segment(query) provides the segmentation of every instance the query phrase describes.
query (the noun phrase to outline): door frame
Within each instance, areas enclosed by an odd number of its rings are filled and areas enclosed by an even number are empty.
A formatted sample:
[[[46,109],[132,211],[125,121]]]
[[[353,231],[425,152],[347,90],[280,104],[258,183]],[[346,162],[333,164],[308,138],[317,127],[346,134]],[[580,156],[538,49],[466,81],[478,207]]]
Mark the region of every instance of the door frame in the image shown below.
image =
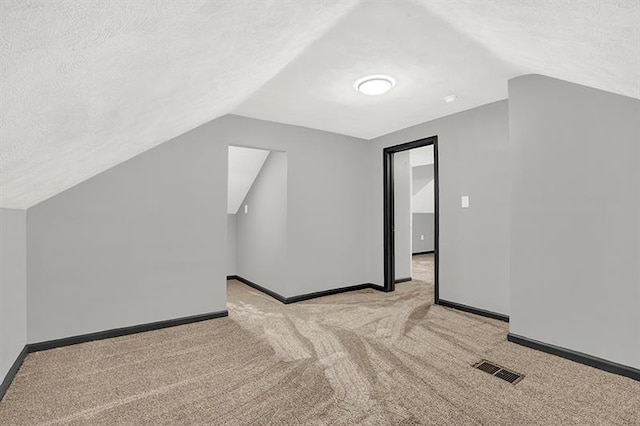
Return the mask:
[[[393,164],[394,154],[400,152],[426,146],[433,145],[434,151],[434,205],[435,209],[434,252],[435,269],[434,274],[434,303],[439,305],[439,193],[438,136],[432,136],[389,147],[383,149],[383,205],[384,211],[383,215],[384,239],[384,284],[383,289],[387,293],[395,290],[395,240],[394,217],[394,169]]]

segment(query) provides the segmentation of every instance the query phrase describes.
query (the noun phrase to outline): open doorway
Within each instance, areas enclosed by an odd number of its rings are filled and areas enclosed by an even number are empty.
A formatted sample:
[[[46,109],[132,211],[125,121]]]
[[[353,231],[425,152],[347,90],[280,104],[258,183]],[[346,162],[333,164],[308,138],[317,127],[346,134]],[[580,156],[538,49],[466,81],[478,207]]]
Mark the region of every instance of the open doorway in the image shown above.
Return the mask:
[[[229,146],[227,218],[227,281],[235,281],[236,287],[242,283],[259,288],[268,293],[279,294],[286,294],[287,225],[287,154],[283,152],[235,146]],[[231,289],[228,283],[228,297]]]
[[[434,288],[434,304],[439,302],[438,270],[438,226],[439,222],[438,211],[438,159],[437,136],[427,138],[387,148],[383,150],[384,168],[384,291],[394,291],[396,283],[407,279],[401,276],[406,270],[410,279],[415,274],[426,274],[432,268]],[[413,179],[414,165],[417,179]],[[403,211],[399,206],[405,206]]]
[[[410,221],[411,255],[412,271],[411,276],[413,280],[434,283],[435,269],[435,197],[434,148],[432,144],[426,146],[405,151],[409,156],[411,176],[410,187],[411,198],[410,207]],[[396,210],[400,207],[396,204]]]

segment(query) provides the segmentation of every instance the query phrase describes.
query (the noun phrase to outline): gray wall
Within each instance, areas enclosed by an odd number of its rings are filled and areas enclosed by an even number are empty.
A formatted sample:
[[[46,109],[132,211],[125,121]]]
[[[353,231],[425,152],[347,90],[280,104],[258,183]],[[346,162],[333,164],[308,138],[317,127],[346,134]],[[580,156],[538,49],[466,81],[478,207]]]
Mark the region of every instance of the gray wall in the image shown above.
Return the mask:
[[[286,290],[282,295],[291,296],[368,282],[368,256],[369,250],[367,221],[362,219],[367,206],[369,183],[367,162],[363,160],[369,153],[369,142],[355,138],[322,131],[229,115],[216,120],[206,126],[211,129],[212,139],[227,145],[244,146],[287,152],[287,277]],[[226,195],[226,179],[223,175],[215,185],[222,185],[219,191]]]
[[[420,166],[412,167],[412,213],[435,213],[434,172],[434,164],[429,164]]]
[[[395,231],[395,248],[394,252],[395,260],[395,279],[404,279],[412,277],[411,240],[411,203],[412,191],[411,168],[409,151],[405,151],[394,154],[394,209]]]
[[[511,225],[511,333],[640,368],[640,101],[538,75],[530,75],[514,79],[509,82],[511,138],[514,154]]]
[[[412,253],[418,253],[428,251],[433,251],[435,247],[435,217],[434,168],[434,164],[412,167]]]
[[[227,214],[227,275],[237,275],[237,214]]]
[[[432,213],[412,213],[412,253],[417,253],[434,250],[435,242],[435,215]]]
[[[270,152],[265,162],[243,202],[237,215],[237,256],[238,275],[280,294],[286,293],[287,275],[287,154],[280,152]],[[244,212],[244,207],[248,205],[248,213]]]
[[[125,326],[226,309],[227,243],[227,145],[243,146],[250,140],[253,147],[287,151],[288,186],[286,296],[306,293],[367,282],[368,228],[361,215],[367,204],[367,163],[361,160],[368,154],[368,143],[360,139],[309,129],[234,116],[225,116],[203,125],[84,182],[30,209],[27,214],[28,238],[28,341],[34,342]]]
[[[26,310],[27,306],[26,295],[26,211],[22,210],[0,209],[0,383],[4,379],[10,367],[14,363],[27,341]]]
[[[226,147],[217,147],[206,127],[200,127],[113,168],[29,209],[27,215],[28,237],[28,341],[34,342],[226,309],[225,277],[226,267],[226,188],[217,191],[214,182],[219,178],[226,186],[226,178],[218,176],[221,170],[226,174]]]
[[[369,176],[370,212],[369,230],[371,241],[370,262],[371,282],[383,284],[383,232],[382,149],[386,147],[435,135],[439,136],[440,213],[440,295],[444,299],[504,314],[509,314],[509,230],[510,169],[508,108],[507,101],[501,101],[405,129],[370,141],[370,172]],[[471,195],[471,208],[462,210],[460,203],[460,195]]]

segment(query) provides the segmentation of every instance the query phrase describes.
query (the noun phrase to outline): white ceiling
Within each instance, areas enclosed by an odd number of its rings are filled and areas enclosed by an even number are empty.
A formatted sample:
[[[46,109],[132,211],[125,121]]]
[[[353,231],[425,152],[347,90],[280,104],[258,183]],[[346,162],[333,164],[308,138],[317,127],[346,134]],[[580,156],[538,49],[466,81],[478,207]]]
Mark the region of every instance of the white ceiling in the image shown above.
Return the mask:
[[[258,175],[270,151],[265,150],[232,146],[229,146],[228,153],[228,191],[227,214],[236,214]]]
[[[368,139],[439,117],[506,98],[508,79],[522,74],[539,73],[634,97],[640,97],[640,2],[636,0],[602,0],[584,1],[562,0],[425,0],[389,2],[363,2],[298,56],[275,77],[233,111],[237,114],[332,131]],[[384,96],[365,96],[352,88],[358,78],[372,74],[389,74],[397,80],[396,86]],[[455,93],[458,101],[447,103],[442,98]]]
[[[26,208],[207,121],[232,113],[369,138],[507,97],[507,80],[520,74],[539,73],[640,99],[640,3],[636,0],[517,0],[313,1],[209,1],[205,0],[155,1],[4,0],[0,5],[0,207]],[[364,75],[387,73],[397,78],[397,86],[381,97],[367,97],[353,90],[353,82]],[[458,101],[446,104],[441,98],[454,92]]]
[[[425,165],[434,164],[434,154],[433,145],[429,145],[418,148],[411,149],[409,152],[410,156],[410,163],[412,167],[417,167]]]
[[[233,111],[238,114],[258,118],[301,125],[369,139],[422,122],[507,97],[507,80],[518,74],[516,68],[466,36],[462,35],[446,22],[430,13],[428,9],[414,2],[382,2],[364,2],[297,57],[275,77]],[[371,74],[388,74],[396,79],[396,86],[383,96],[367,96],[354,90],[354,81]],[[456,92],[459,100],[450,104],[444,102],[443,97]]]
[[[117,0],[8,0],[0,3],[0,207],[27,208],[157,145],[231,111],[254,91],[275,75],[356,4],[356,0],[330,1],[299,1]]]

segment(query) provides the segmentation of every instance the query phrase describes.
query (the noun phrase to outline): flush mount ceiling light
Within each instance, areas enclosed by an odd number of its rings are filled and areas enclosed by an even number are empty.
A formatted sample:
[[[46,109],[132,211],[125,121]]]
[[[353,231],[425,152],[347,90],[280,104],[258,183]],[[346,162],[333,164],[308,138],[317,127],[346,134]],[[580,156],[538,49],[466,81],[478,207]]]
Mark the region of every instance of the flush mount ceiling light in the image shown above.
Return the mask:
[[[449,96],[444,97],[445,102],[449,103],[453,102],[457,99],[457,95],[453,94],[451,95],[447,95]]]
[[[372,75],[359,79],[354,85],[357,90],[363,94],[372,96],[375,95],[380,95],[385,93],[392,88],[395,84],[395,79],[389,76],[383,75]]]

